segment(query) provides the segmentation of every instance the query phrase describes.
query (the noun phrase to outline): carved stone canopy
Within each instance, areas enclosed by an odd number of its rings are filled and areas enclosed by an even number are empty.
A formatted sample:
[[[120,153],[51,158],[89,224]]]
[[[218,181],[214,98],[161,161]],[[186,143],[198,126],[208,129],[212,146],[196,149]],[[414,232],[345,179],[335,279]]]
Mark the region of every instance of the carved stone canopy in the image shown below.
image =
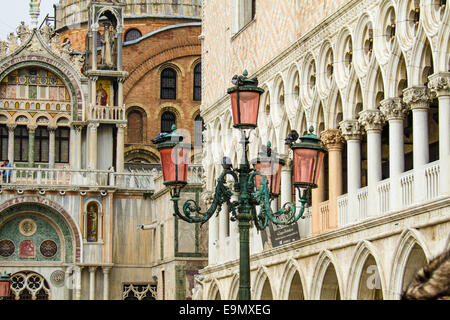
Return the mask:
[[[361,127],[358,121],[359,120],[344,120],[339,123],[339,125],[340,129],[343,136],[346,140],[360,140],[361,138]]]
[[[430,91],[427,87],[423,86],[418,86],[414,87],[411,87],[404,90],[403,91],[403,101],[412,109],[427,109],[429,108],[430,96]]]
[[[385,99],[381,101],[380,110],[383,114],[387,121],[388,120],[401,120],[405,119],[409,110],[409,109],[403,102],[401,98],[395,97],[397,98],[391,98]]]
[[[364,110],[359,113],[360,117],[359,116],[359,121],[360,125],[364,127],[366,131],[381,131],[384,123],[385,119],[383,115],[380,110],[376,109],[370,110],[372,109],[367,109],[369,110]]]

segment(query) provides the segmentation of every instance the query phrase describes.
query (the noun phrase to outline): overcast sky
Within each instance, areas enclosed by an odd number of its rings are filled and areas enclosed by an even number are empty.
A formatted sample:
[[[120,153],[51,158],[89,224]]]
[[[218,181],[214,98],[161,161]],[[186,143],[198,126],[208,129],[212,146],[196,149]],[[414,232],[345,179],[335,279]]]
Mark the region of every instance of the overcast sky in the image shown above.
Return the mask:
[[[29,7],[29,0],[0,0],[1,5],[0,8],[0,40],[6,40],[7,35],[11,32],[15,32],[17,26],[23,21],[28,25],[30,25]],[[58,0],[41,0],[40,9],[39,22],[39,26],[47,14],[53,15],[53,4],[58,3]]]

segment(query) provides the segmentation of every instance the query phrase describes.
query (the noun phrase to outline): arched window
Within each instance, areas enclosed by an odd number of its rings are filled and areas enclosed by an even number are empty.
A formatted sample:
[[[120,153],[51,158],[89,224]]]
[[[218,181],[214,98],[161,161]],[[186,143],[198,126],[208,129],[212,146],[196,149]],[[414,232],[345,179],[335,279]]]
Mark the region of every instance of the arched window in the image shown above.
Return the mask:
[[[169,111],[166,111],[162,114],[161,119],[161,132],[171,132],[172,125],[176,124],[176,117],[174,113]]]
[[[28,141],[29,137],[27,127],[25,126],[17,126],[14,133],[14,161],[19,162],[27,162],[28,160]]]
[[[176,99],[176,88],[177,76],[176,71],[171,68],[167,68],[162,71],[161,76],[161,99]]]
[[[143,141],[143,119],[142,115],[139,111],[133,110],[128,115],[127,137],[128,143],[142,143]]]
[[[204,129],[204,122],[201,116],[199,115],[197,115],[194,121],[194,146],[197,147],[201,147],[203,142],[203,138],[202,133]]]
[[[58,127],[55,132],[55,162],[58,163],[68,163],[69,161],[69,157],[70,129],[65,127]]]
[[[125,42],[130,41],[136,40],[137,39],[141,37],[142,37],[142,33],[137,29],[133,28],[134,29],[129,29],[126,33],[124,39]]]
[[[202,100],[201,99],[201,63],[198,63],[194,69],[194,81],[193,100],[198,101]]]
[[[2,160],[3,161],[8,159],[8,131],[6,126],[5,125],[1,125],[0,128],[0,160]]]
[[[46,127],[41,126],[36,129],[35,133],[34,152],[34,161],[37,162],[48,162],[49,160],[49,133]]]

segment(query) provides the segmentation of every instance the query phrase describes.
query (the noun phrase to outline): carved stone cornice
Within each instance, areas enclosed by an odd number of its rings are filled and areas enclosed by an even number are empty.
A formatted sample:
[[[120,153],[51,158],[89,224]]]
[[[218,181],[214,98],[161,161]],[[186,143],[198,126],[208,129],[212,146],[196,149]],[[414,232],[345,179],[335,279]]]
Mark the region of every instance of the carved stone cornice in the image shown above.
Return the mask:
[[[380,110],[375,110],[367,109],[369,110],[364,110],[359,113],[359,117],[360,116],[358,120],[361,126],[365,128],[366,131],[379,131],[381,132],[385,119],[383,115]]]
[[[343,136],[346,140],[360,140],[361,138],[361,128],[360,123],[356,120],[344,120],[339,123],[339,125],[340,129]]]
[[[345,144],[345,140],[339,129],[328,129],[326,130],[321,132],[320,137],[323,144],[329,149],[337,149],[335,148],[342,149],[344,142]]]
[[[418,86],[414,87],[406,88],[403,92],[403,100],[412,110],[423,109],[427,109],[429,108],[430,96],[430,91],[427,87],[423,86]]]
[[[450,72],[442,72],[440,73],[434,74],[430,76],[429,75],[429,80],[428,87],[432,93],[436,95],[437,97],[444,96],[449,96],[450,94]]]
[[[395,97],[397,98],[391,98],[385,99],[380,102],[380,110],[386,119],[387,120],[401,120],[405,119],[409,110],[409,108],[403,102],[401,98]]]

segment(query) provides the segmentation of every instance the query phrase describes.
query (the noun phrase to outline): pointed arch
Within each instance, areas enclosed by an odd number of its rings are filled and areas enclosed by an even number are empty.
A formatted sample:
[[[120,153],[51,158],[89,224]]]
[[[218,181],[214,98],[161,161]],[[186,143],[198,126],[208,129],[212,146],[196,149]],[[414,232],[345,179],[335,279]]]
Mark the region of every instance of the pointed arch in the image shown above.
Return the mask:
[[[310,295],[310,299],[314,300],[318,300],[323,298],[322,292],[324,281],[327,280],[325,276],[330,276],[334,271],[336,278],[336,283],[334,284],[336,288],[331,288],[332,290],[336,289],[336,293],[341,297],[345,297],[344,293],[344,289],[342,285],[343,281],[334,256],[329,250],[322,250],[319,255],[315,266],[311,284]],[[330,266],[332,269],[328,270]]]
[[[409,63],[409,77],[408,81],[411,86],[421,86],[425,85],[428,81],[428,77],[423,74],[427,73],[430,75],[434,73],[435,66],[435,62],[433,49],[430,42],[423,29],[420,28],[416,37],[413,47],[412,46],[411,60]]]
[[[421,259],[420,254],[422,250],[424,261],[421,262],[425,264],[430,261],[431,255],[424,238],[418,230],[409,228],[401,232],[393,257],[391,273],[391,278],[389,286],[390,294],[391,294],[390,299],[399,299],[402,291],[405,286],[405,271],[407,267],[408,261],[412,255],[416,254],[416,258]]]
[[[222,300],[222,296],[219,288],[219,284],[217,280],[215,279],[214,278],[211,282],[208,292],[207,296],[207,300]]]
[[[228,300],[238,300],[239,296],[239,277],[238,273],[234,273],[231,283],[228,298]]]
[[[297,261],[291,257],[285,264],[283,270],[281,274],[280,289],[278,296],[280,300],[293,300],[289,298],[295,297],[300,300],[304,300],[308,295],[305,276]],[[294,281],[296,276],[298,276],[300,280],[300,285],[293,288]],[[297,292],[291,292],[293,289]]]
[[[383,266],[380,256],[377,250],[373,244],[366,240],[359,242],[354,251],[349,267],[349,277],[347,283],[347,291],[348,295],[347,299],[356,300],[362,298],[360,293],[361,289],[361,286],[365,286],[365,289],[374,290],[381,290],[383,297],[387,297],[387,289],[386,280],[382,266]],[[375,262],[375,265],[367,264],[370,260]]]
[[[272,284],[268,275],[268,269],[264,266],[260,266],[256,272],[255,278],[252,287],[253,288],[252,293],[252,299],[256,300],[260,300],[265,299],[264,295],[270,294],[273,300],[275,297]],[[267,286],[268,284],[269,288]]]

